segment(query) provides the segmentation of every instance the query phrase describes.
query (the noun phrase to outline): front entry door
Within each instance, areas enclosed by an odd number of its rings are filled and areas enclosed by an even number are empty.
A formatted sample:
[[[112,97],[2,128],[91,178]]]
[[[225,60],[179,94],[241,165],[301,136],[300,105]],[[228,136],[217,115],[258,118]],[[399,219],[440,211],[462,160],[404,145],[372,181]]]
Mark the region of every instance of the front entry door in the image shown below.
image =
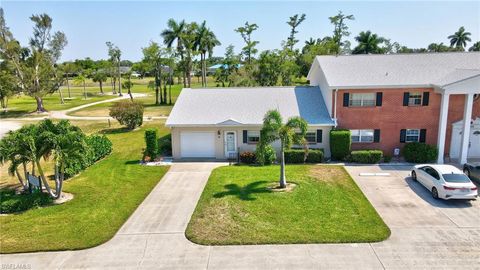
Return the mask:
[[[225,157],[228,158],[235,158],[237,150],[236,133],[235,131],[225,131],[224,135],[225,143],[224,141],[225,149]]]

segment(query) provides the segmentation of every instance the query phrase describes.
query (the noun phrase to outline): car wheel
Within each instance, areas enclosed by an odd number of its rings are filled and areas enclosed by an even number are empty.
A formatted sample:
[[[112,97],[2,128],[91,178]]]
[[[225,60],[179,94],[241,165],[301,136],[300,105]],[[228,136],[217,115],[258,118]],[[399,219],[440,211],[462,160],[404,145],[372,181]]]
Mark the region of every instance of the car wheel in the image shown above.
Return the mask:
[[[471,177],[470,172],[471,171],[467,168],[463,168],[465,169],[463,170],[466,175],[470,178]]]
[[[412,171],[411,176],[413,181],[417,181],[417,176],[415,171]]]
[[[437,189],[434,187],[433,186],[431,193],[432,191],[432,196],[434,199],[438,199],[439,198]]]

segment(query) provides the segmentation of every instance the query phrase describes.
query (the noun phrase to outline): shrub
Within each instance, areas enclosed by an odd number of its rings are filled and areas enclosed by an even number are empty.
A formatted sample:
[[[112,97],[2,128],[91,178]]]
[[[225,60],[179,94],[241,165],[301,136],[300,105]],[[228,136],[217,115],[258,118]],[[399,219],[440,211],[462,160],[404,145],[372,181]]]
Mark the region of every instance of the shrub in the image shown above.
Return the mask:
[[[255,163],[256,159],[256,157],[255,153],[247,151],[246,151],[240,154],[240,162],[246,164],[251,164]]]
[[[308,154],[306,160],[305,159],[305,151],[302,149],[291,149],[285,151],[285,162],[288,163],[292,164],[297,163],[319,163],[323,162],[324,157],[323,150],[311,149],[308,150]]]
[[[351,134],[349,130],[339,129],[335,130],[331,130],[330,133],[330,143],[331,155],[334,160],[345,160],[345,159],[349,154],[351,150]]]
[[[324,160],[324,154],[323,150],[311,149],[308,151],[307,162],[308,163],[322,163]]]
[[[121,101],[114,104],[110,109],[109,115],[114,118],[122,125],[126,126],[130,129],[134,129],[137,127],[142,125],[143,121],[143,113],[144,111],[143,104],[135,101],[125,100],[126,101]]]
[[[145,142],[146,144],[145,155],[154,158],[157,156],[158,152],[158,144],[157,133],[157,129],[153,128],[149,128],[145,130]]]
[[[304,163],[305,161],[305,152],[304,150],[296,149],[292,149],[288,150],[285,150],[284,154],[285,162],[285,163],[289,164],[288,163],[292,164],[293,163]]]
[[[0,213],[13,213],[27,210],[31,208],[39,207],[50,204],[52,202],[52,198],[46,193],[37,192],[30,194],[15,194],[15,190],[5,190],[0,192],[0,198],[1,196],[0,205]]]
[[[414,163],[424,163],[436,160],[438,155],[438,150],[436,146],[430,145],[423,143],[413,142],[411,143],[407,143],[404,147],[402,153],[406,161]]]
[[[67,159],[65,163],[65,180],[77,174],[99,160],[106,156],[112,152],[112,144],[110,140],[106,136],[102,135],[94,135],[86,136],[85,141],[87,145],[87,149],[81,159]]]
[[[259,165],[271,165],[276,159],[276,152],[274,148],[270,145],[262,146],[263,145],[258,145],[255,153],[256,157],[256,160]]]
[[[158,154],[163,155],[168,155],[168,156],[172,155],[172,145],[171,134],[168,134],[158,139]]]
[[[380,162],[384,153],[380,150],[360,150],[358,151],[352,151],[348,159],[349,159],[350,162],[363,163],[368,164],[372,164]]]
[[[386,155],[383,157],[383,161],[386,163],[390,163],[392,159],[392,157],[388,155]]]
[[[92,155],[90,158],[91,163],[90,165],[108,155],[112,152],[112,142],[104,135],[100,135],[92,134],[94,135],[87,136],[86,141],[87,145],[92,149]]]

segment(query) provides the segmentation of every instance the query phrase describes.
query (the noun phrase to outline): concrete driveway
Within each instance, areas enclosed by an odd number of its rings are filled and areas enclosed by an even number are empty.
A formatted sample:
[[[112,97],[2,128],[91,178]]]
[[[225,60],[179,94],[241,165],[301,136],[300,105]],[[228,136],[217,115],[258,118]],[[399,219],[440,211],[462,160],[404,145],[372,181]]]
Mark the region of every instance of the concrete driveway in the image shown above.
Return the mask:
[[[170,170],[114,237],[112,240],[98,247],[79,251],[50,252],[4,255],[0,256],[2,268],[27,265],[32,269],[198,269],[431,269],[480,269],[480,206],[478,202],[448,202],[434,201],[425,189],[416,183],[412,183],[408,176],[409,168],[388,166],[350,166],[346,168],[392,230],[392,237],[381,243],[341,244],[281,245],[235,246],[201,246],[190,242],[184,237],[184,232],[196,204],[212,169],[225,164],[213,163],[177,163],[172,166]],[[364,172],[388,172],[391,176],[358,176]]]

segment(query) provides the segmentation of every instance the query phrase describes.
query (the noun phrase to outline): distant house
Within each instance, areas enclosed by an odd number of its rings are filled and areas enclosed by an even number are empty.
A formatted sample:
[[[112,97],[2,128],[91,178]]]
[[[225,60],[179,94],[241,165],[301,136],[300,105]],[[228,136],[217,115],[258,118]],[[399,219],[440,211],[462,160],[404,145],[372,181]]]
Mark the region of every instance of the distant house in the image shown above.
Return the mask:
[[[218,64],[208,67],[207,71],[207,75],[214,75],[217,71],[219,69],[222,67],[228,67],[228,65],[222,64]],[[237,68],[239,68],[243,66],[242,64],[237,64]]]
[[[329,131],[334,127],[351,130],[352,149],[380,149],[387,155],[395,155],[408,142],[418,142],[436,145],[439,151],[437,163],[443,163],[446,156],[464,163],[470,158],[480,158],[480,52],[457,52],[453,53],[432,53],[377,55],[316,56],[307,78],[310,82],[311,87],[273,87],[214,89],[183,89],[166,123],[172,130],[173,157],[177,159],[194,157],[224,159],[237,152],[253,151],[258,140],[263,117],[267,110],[278,109],[284,117],[301,116],[309,123],[307,138],[311,148],[324,148],[326,157],[330,156]]]

